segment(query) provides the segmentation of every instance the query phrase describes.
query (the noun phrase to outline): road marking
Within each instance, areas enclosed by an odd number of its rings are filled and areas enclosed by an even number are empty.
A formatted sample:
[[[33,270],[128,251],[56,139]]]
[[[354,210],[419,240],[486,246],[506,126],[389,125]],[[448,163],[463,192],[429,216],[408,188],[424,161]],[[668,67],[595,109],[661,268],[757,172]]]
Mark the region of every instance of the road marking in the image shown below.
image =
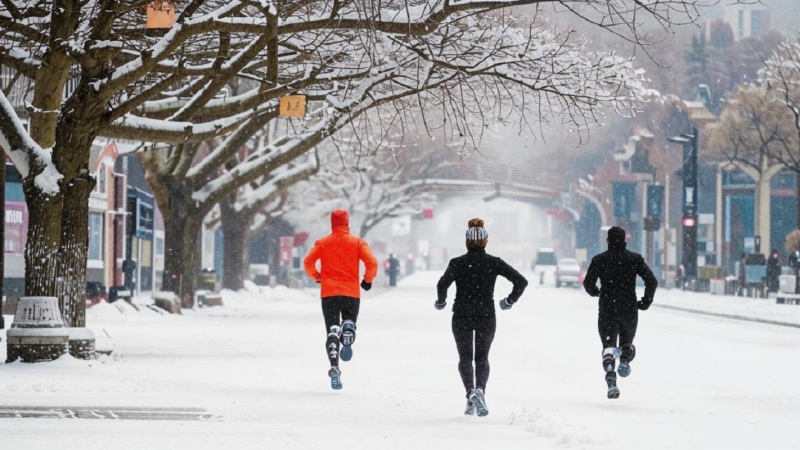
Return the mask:
[[[37,406],[0,406],[0,418],[74,419],[97,419],[130,420],[186,421],[221,420],[220,416],[209,413],[204,408],[140,407],[59,407]]]

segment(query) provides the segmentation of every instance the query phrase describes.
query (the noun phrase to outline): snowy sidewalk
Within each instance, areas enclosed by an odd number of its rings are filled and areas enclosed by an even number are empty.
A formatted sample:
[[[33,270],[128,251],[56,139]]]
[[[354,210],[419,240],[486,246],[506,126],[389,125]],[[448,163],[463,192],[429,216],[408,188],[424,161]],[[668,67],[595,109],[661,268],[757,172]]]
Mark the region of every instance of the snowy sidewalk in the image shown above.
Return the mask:
[[[772,297],[764,299],[730,296],[712,295],[708,293],[697,293],[688,291],[661,289],[657,291],[653,307],[663,307],[690,312],[701,313],[736,319],[796,327],[800,327],[800,305],[776,304],[776,299]]]

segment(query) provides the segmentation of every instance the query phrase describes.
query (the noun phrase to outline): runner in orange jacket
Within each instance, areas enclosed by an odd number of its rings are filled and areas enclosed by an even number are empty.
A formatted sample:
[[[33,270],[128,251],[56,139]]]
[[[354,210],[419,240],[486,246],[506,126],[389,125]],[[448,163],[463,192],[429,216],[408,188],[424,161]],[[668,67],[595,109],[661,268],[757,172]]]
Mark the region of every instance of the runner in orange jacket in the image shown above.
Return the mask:
[[[331,234],[317,241],[304,260],[304,268],[308,276],[321,284],[322,309],[327,333],[326,349],[331,365],[328,373],[333,389],[341,389],[341,372],[338,366],[339,358],[348,362],[352,356],[352,344],[355,339],[356,323],[359,310],[360,296],[359,285],[359,262],[363,260],[366,270],[360,285],[365,291],[369,290],[377,273],[378,262],[367,244],[362,238],[351,235],[349,231],[349,216],[347,210],[339,209],[331,213]],[[317,261],[321,263],[317,270]]]

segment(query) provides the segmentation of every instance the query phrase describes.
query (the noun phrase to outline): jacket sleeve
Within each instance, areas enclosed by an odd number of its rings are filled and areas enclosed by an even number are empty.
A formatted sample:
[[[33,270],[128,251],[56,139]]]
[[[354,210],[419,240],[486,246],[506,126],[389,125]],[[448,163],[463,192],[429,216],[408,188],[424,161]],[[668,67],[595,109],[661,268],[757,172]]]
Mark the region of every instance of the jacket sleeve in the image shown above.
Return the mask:
[[[515,303],[520,298],[528,284],[528,281],[519,272],[504,261],[498,258],[498,274],[509,280],[513,285],[512,291],[507,297],[510,303]]]
[[[319,244],[315,242],[315,245],[311,249],[307,255],[304,260],[304,269],[307,275],[311,278],[318,282],[319,282],[321,277],[320,273],[316,270],[316,263],[320,258],[320,248]]]
[[[599,268],[598,267],[599,263],[593,258],[587,271],[586,275],[584,279],[583,284],[585,290],[590,296],[595,297],[599,296],[601,292],[597,285],[598,276],[599,276],[598,272]]]
[[[645,284],[645,289],[644,298],[653,300],[654,296],[658,283],[656,278],[644,260],[644,258],[640,257],[638,266],[637,270],[637,274],[641,277]]]
[[[360,243],[359,256],[360,260],[364,262],[365,266],[365,271],[364,280],[368,283],[372,283],[377,274],[378,265],[377,260],[367,243],[362,239]]]
[[[439,302],[445,301],[447,297],[447,292],[449,287],[455,280],[456,268],[451,259],[448,265],[447,269],[440,279],[437,284],[437,297]]]

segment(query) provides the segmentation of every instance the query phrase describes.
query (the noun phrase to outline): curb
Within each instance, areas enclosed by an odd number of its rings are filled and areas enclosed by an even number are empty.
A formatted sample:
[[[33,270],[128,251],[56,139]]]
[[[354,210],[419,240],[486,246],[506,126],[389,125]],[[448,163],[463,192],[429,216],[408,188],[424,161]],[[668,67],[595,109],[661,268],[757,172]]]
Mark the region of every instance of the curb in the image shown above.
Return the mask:
[[[777,321],[766,319],[762,319],[732,314],[719,313],[667,305],[652,304],[657,307],[667,309],[696,314],[730,319],[744,321],[780,326],[796,328],[800,329],[800,324],[794,323]]]

